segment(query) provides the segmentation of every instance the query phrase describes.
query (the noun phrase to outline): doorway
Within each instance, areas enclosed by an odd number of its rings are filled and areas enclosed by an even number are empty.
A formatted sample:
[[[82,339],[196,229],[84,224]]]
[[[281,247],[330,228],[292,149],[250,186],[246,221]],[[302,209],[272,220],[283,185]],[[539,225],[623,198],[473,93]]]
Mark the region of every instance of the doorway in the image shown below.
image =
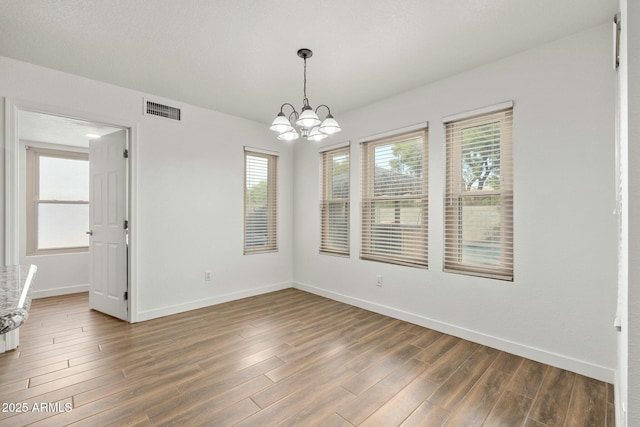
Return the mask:
[[[46,254],[37,259],[37,253],[28,255],[25,248],[28,223],[26,212],[26,147],[37,147],[48,149],[59,149],[64,152],[89,153],[91,140],[98,141],[110,134],[124,134],[122,145],[128,154],[131,142],[131,126],[115,124],[91,117],[87,114],[71,113],[22,103],[18,106],[7,99],[5,113],[7,119],[5,171],[7,182],[6,207],[5,264],[31,263],[48,267],[39,269],[33,296],[37,297],[91,290],[97,277],[110,277],[109,290],[114,289],[114,283],[121,287],[121,292],[108,292],[108,296],[118,295],[125,308],[112,313],[101,304],[91,304],[93,308],[124,320],[132,321],[130,307],[133,294],[129,278],[131,264],[126,246],[132,240],[125,229],[124,250],[119,250],[119,268],[122,273],[115,281],[106,271],[110,266],[96,263],[96,257],[90,256],[95,250],[88,251],[91,240],[91,235],[84,235],[86,244],[76,244],[76,249],[69,252]],[[118,210],[119,217],[128,219],[130,212],[130,184],[131,164],[123,160],[121,201],[106,211]],[[83,210],[79,202],[70,204],[79,215],[72,226],[77,235],[79,224],[83,224],[83,233],[91,231],[89,205]],[[74,270],[68,265],[75,265],[75,272],[82,271],[86,279],[69,286],[57,286],[56,282],[64,281]],[[42,212],[61,208],[63,204],[46,200],[41,203],[47,207]],[[37,226],[46,227],[46,220],[32,221]],[[113,258],[106,258],[105,264],[116,264]],[[98,284],[100,293],[107,279]],[[91,183],[91,194],[98,187]],[[45,281],[51,281],[45,287]]]

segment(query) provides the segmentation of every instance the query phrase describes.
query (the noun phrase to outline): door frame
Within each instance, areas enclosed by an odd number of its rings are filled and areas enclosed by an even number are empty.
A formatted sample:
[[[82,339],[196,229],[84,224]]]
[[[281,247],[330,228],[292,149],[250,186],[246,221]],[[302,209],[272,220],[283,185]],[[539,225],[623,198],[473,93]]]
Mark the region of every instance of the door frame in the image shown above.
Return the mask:
[[[84,111],[79,111],[30,101],[5,98],[4,112],[5,124],[4,134],[5,146],[4,154],[5,172],[5,255],[4,260],[6,265],[18,264],[20,259],[19,245],[20,241],[20,224],[25,219],[20,218],[20,204],[19,181],[22,165],[20,165],[18,128],[18,111],[27,111],[70,118],[112,126],[128,130],[128,144],[129,158],[127,164],[127,180],[126,215],[129,221],[127,261],[128,289],[128,321],[132,323],[138,321],[137,238],[137,158],[138,124],[125,120],[109,118]]]

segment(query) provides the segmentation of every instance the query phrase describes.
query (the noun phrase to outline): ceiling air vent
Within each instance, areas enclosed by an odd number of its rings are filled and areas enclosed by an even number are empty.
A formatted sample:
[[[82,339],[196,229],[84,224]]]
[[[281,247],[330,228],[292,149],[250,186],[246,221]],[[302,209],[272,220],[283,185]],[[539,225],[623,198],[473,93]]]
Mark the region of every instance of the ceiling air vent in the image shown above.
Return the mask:
[[[178,108],[150,101],[146,101],[146,114],[148,114],[160,117],[167,118],[179,121],[181,120],[181,110]]]

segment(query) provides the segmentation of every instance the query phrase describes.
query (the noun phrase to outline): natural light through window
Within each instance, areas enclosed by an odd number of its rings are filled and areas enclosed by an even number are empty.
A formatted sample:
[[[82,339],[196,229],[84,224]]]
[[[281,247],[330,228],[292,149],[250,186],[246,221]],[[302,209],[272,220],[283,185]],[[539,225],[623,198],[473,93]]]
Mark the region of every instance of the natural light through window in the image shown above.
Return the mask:
[[[30,254],[86,251],[89,245],[89,237],[86,233],[89,229],[89,167],[88,154],[30,147],[27,151],[27,212],[28,222],[27,250]]]
[[[277,251],[277,188],[276,184],[277,176],[277,156],[273,155],[249,151],[245,151],[245,184],[244,195],[245,199],[244,212],[244,254],[274,251]]]
[[[321,230],[320,253],[340,255],[349,255],[349,240],[350,188],[350,161],[349,146],[325,151],[320,154],[321,162],[321,195],[322,199],[320,207],[321,219]]]
[[[428,208],[427,129],[365,142],[362,146],[362,169],[363,173],[362,186],[362,245],[361,258],[365,259],[427,268],[428,260],[427,251],[428,235]]]
[[[456,272],[512,280],[513,275],[513,178],[511,153],[512,108],[502,111],[446,123],[447,143],[447,175],[445,205],[445,271]]]

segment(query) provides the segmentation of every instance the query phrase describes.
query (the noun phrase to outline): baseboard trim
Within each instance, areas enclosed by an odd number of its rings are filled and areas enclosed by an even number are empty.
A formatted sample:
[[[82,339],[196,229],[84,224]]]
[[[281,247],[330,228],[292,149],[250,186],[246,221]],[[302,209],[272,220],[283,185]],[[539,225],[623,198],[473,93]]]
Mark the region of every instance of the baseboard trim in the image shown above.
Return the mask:
[[[573,372],[592,378],[610,383],[615,381],[615,370],[563,355],[532,347],[440,321],[385,305],[357,298],[298,282],[293,282],[293,287],[311,293],[358,307],[381,314],[461,338],[526,358]]]
[[[32,297],[33,299],[64,295],[69,294],[85,292],[89,292],[89,284],[83,285],[77,285],[55,288],[39,290],[35,289],[32,290]]]
[[[292,282],[283,282],[264,286],[216,296],[212,297],[164,307],[156,309],[144,311],[139,311],[136,321],[144,321],[197,309],[232,301],[286,289],[292,287]]]

